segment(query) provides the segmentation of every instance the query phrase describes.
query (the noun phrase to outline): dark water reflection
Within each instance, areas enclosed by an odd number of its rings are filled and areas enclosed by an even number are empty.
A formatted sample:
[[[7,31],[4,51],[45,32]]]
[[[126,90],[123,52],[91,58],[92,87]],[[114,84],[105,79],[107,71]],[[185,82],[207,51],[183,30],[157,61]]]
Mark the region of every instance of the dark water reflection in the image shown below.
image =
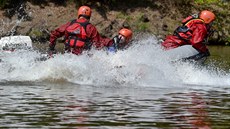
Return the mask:
[[[153,128],[214,128],[221,129],[230,127],[229,119],[230,121],[230,99],[229,88],[216,88],[212,90],[193,89],[189,88],[191,86],[183,86],[162,88],[154,87],[135,87],[129,86],[125,87],[97,86],[82,86],[65,83],[57,85],[51,84],[38,84],[25,85],[21,84],[14,87],[14,83],[9,84],[0,84],[0,128],[85,128]]]
[[[224,70],[229,71],[230,67],[230,46],[209,46],[210,51],[211,55],[208,60],[207,63],[211,63],[215,64],[216,67],[226,69]]]

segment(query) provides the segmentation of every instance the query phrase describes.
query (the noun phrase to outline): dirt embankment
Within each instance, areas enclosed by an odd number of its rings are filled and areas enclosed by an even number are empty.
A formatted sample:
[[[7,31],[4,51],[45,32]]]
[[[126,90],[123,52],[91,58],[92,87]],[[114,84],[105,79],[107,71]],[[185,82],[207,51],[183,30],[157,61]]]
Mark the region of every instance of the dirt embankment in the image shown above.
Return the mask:
[[[163,39],[165,35],[172,33],[175,28],[179,25],[181,20],[185,17],[191,14],[198,13],[200,10],[207,9],[214,11],[217,15],[217,22],[213,25],[217,27],[217,32],[214,36],[213,41],[226,43],[230,42],[230,28],[229,21],[230,14],[228,10],[230,9],[228,1],[226,6],[224,3],[223,5],[211,4],[203,6],[192,2],[188,2],[188,0],[180,0],[175,2],[170,0],[150,0],[140,1],[130,0],[130,2],[122,2],[118,5],[117,2],[101,2],[93,1],[89,2],[85,1],[86,4],[93,8],[93,13],[91,19],[91,23],[95,25],[100,33],[105,36],[110,37],[114,36],[122,26],[130,27],[134,32],[134,34],[141,32],[151,33]],[[33,4],[29,2],[26,2],[21,5],[16,6],[16,8],[10,8],[2,10],[0,12],[1,21],[0,26],[1,36],[10,35],[29,35],[34,41],[38,41],[41,43],[47,43],[49,36],[50,31],[67,22],[75,18],[76,18],[77,10],[76,3],[68,2],[63,5],[58,5],[52,2],[36,4]]]

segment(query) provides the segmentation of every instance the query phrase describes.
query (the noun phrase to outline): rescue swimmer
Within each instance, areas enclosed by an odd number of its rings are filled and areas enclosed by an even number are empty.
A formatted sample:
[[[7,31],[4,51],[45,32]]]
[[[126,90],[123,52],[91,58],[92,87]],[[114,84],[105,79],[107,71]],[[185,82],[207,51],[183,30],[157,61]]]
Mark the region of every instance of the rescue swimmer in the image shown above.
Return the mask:
[[[198,14],[189,16],[182,21],[182,25],[180,26],[175,30],[173,35],[170,35],[166,37],[165,41],[161,44],[163,48],[163,49],[168,50],[179,47],[183,45],[192,45],[192,47],[196,49],[199,53],[199,54],[189,57],[188,59],[198,60],[204,58],[206,58],[211,55],[206,45],[207,41],[208,43],[208,38],[211,34],[213,32],[211,28],[212,26],[213,21],[214,21],[216,16],[215,15],[213,12],[207,10],[203,10]]]
[[[108,51],[111,52],[117,52],[119,50],[124,50],[128,48],[128,47],[131,43],[130,44],[132,37],[133,33],[131,29],[126,28],[122,28],[121,30],[120,28],[118,35],[116,35],[113,39],[113,44],[108,47]]]
[[[129,29],[124,29],[124,28],[119,31],[119,34],[116,38],[116,35],[113,39],[107,38],[102,38],[98,32],[95,26],[90,23],[90,19],[92,12],[90,7],[86,6],[81,6],[78,10],[77,17],[78,18],[71,21],[70,21],[56,29],[52,31],[50,35],[49,46],[49,54],[57,53],[56,52],[55,47],[57,38],[64,36],[65,40],[64,44],[65,46],[65,52],[70,52],[74,54],[78,55],[82,54],[83,51],[87,51],[91,49],[93,47],[92,46],[99,50],[105,47],[107,48],[114,49],[113,51],[118,51],[116,50],[120,49],[126,45],[131,38],[132,36],[132,31]]]

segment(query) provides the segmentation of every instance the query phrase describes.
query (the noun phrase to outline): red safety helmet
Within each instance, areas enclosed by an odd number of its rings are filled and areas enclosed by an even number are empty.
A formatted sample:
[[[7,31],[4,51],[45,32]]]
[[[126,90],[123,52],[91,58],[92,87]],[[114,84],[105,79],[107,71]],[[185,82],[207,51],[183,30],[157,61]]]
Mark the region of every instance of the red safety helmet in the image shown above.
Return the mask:
[[[205,23],[208,24],[215,20],[215,14],[213,12],[206,10],[202,11],[201,10],[199,17],[200,19],[204,20]]]
[[[124,28],[120,30],[119,33],[121,35],[125,37],[125,41],[126,43],[129,42],[129,41],[132,37],[132,31],[130,29]]]
[[[81,6],[78,11],[78,19],[81,15],[82,16],[86,18],[90,19],[91,15],[92,12],[90,7],[86,6]]]

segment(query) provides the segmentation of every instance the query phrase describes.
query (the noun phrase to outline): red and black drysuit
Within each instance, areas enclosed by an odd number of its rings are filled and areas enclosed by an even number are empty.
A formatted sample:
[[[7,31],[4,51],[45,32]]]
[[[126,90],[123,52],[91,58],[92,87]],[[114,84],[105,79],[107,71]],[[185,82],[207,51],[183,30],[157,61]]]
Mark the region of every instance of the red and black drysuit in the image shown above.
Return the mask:
[[[162,44],[165,50],[173,49],[183,45],[191,45],[198,51],[200,55],[199,56],[208,56],[210,55],[209,51],[207,47],[204,43],[207,38],[208,38],[209,32],[208,33],[209,29],[207,25],[206,25],[202,19],[199,19],[193,18],[190,16],[182,21],[182,23],[183,25],[178,27],[174,32],[174,34],[172,35],[167,36],[165,41]],[[200,58],[202,57],[198,57]]]
[[[56,39],[65,35],[65,50],[73,53],[77,55],[81,54],[84,50],[88,50],[93,46],[98,49],[100,49],[104,47],[104,46],[108,46],[112,45],[112,40],[108,38],[102,38],[99,34],[96,28],[96,27],[89,23],[86,19],[82,18],[78,19],[76,19],[63,25],[51,32],[50,39],[50,45],[49,43],[50,50],[54,50],[56,43]]]

